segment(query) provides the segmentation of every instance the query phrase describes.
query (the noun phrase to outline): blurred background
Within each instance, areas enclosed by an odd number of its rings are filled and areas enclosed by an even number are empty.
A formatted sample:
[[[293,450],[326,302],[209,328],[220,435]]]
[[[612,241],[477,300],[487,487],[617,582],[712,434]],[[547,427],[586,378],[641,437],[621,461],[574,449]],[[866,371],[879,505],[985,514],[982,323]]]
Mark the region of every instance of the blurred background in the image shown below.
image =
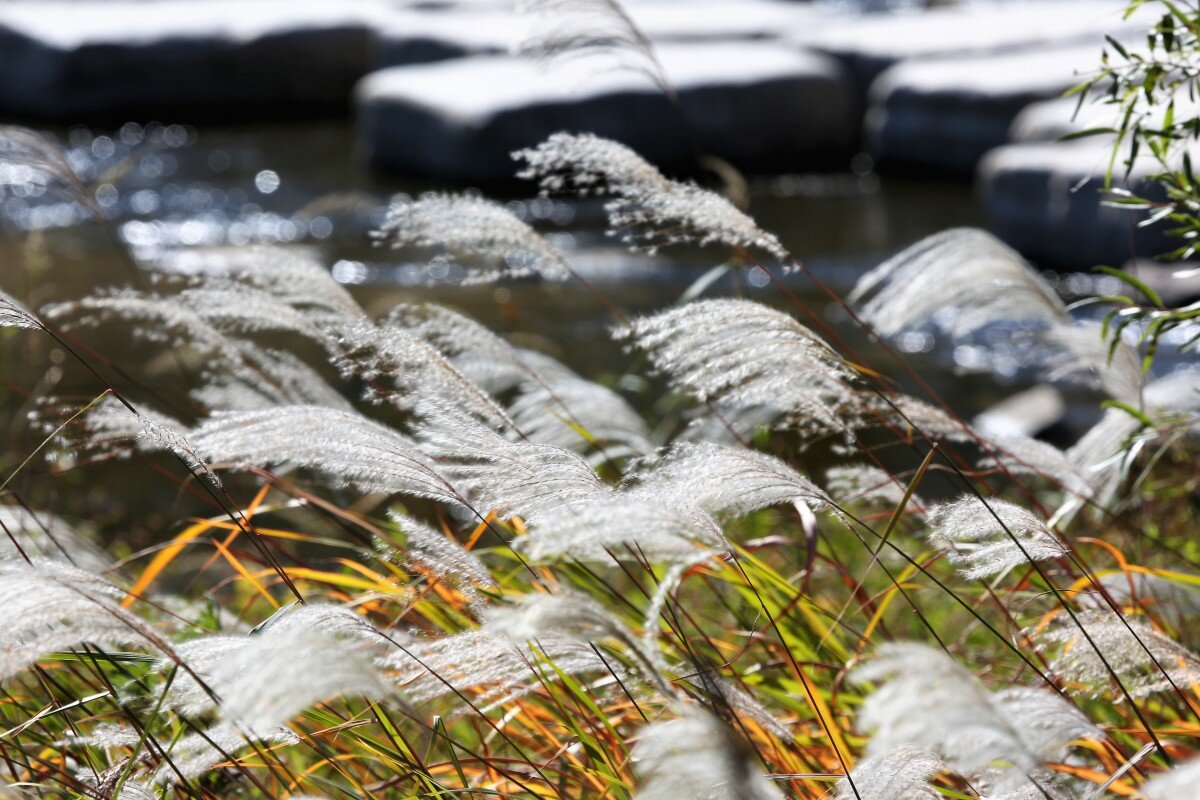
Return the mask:
[[[1104,48],[1143,37],[1148,23],[1111,0],[915,2],[803,2],[784,0],[624,0],[624,9],[646,39],[622,42],[607,2],[566,2],[549,14],[518,14],[510,0],[9,0],[0,5],[0,121],[47,134],[56,145],[32,158],[21,136],[0,141],[0,286],[35,308],[111,286],[142,285],[153,272],[188,272],[214,251],[256,244],[311,248],[372,312],[382,312],[400,298],[418,296],[450,304],[519,341],[556,355],[584,374],[635,393],[644,389],[606,333],[612,319],[578,284],[463,285],[456,267],[374,248],[370,234],[395,195],[473,187],[506,201],[561,248],[579,271],[631,314],[663,307],[690,292],[738,292],[771,301],[765,273],[721,271],[711,251],[672,250],[651,259],[604,236],[600,205],[535,197],[534,187],[516,178],[510,151],[535,145],[556,130],[590,131],[625,142],[673,173],[725,190],[824,281],[843,293],[870,266],[925,235],[961,225],[988,227],[1034,262],[1068,299],[1116,292],[1121,285],[1092,267],[1131,264],[1173,304],[1200,291],[1146,259],[1170,248],[1158,226],[1140,227],[1138,214],[1102,204],[1112,139],[1061,137],[1103,123],[1104,108],[1062,95],[1097,71]],[[1016,395],[1005,422],[1033,435],[1086,425],[1097,414],[1094,397],[1074,405],[1039,390],[1022,400],[1027,372],[1023,354],[915,333],[898,343],[948,400],[969,417]],[[19,419],[34,393],[69,393],[11,347],[3,351],[4,420]],[[87,344],[118,364],[155,365],[119,331],[99,334]],[[794,290],[837,325],[839,312],[799,275]],[[29,451],[22,425],[12,426],[13,452]],[[843,329],[854,346],[873,352],[855,325]],[[579,45],[562,58],[552,44],[565,36]],[[982,370],[996,379],[963,377]]]

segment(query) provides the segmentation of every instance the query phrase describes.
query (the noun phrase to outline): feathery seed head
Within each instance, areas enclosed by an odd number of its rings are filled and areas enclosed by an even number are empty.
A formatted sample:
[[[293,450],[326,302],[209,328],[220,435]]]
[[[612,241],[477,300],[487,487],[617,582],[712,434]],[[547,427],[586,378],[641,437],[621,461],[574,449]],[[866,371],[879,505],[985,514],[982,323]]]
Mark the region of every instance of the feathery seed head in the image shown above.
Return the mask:
[[[639,734],[631,755],[641,777],[641,783],[634,795],[635,800],[676,800],[683,797],[699,800],[780,800],[782,794],[764,773],[747,746],[716,718],[706,712],[687,706],[678,718],[649,724]]]
[[[654,252],[660,246],[688,243],[703,245],[720,244],[735,248],[759,249],[781,260],[787,258],[787,253],[776,237],[764,231],[748,216],[719,194],[689,183],[670,180],[628,146],[591,134],[570,134],[560,131],[535,148],[517,151],[513,157],[526,164],[517,176],[538,181],[544,193],[574,192],[583,195],[606,194],[612,197],[606,204],[610,233],[619,234],[629,245]]]
[[[856,464],[832,467],[825,472],[825,482],[829,495],[841,503],[854,502],[877,504],[894,508],[904,501],[905,485],[883,470],[873,466]],[[910,507],[920,507],[926,505],[914,494],[910,499]]]
[[[81,646],[87,643],[103,648],[131,645],[142,647],[154,646],[160,641],[148,625],[119,606],[118,600],[124,595],[119,589],[91,574],[62,563],[45,562],[31,566],[19,561],[0,561],[0,680],[7,680],[48,654]]]
[[[519,547],[537,562],[565,558],[604,563],[615,557],[647,558],[652,562],[692,563],[710,548],[726,550],[728,545],[718,524],[705,512],[694,506],[680,506],[648,494],[614,493],[610,496],[564,505],[536,518],[529,533],[519,541]]]
[[[966,496],[954,502],[933,507],[927,511],[930,541],[947,549],[947,558],[958,567],[962,575],[970,580],[998,576],[1015,567],[1035,561],[1051,560],[1065,555],[1066,547],[1035,514],[1011,503],[990,498],[986,503],[974,496]]]
[[[459,505],[462,501],[461,496],[427,455],[410,439],[355,412],[316,406],[289,406],[255,411],[218,413],[204,421],[191,435],[197,450],[212,461],[252,467],[303,468],[314,470],[339,485],[351,486],[365,492],[402,493]]]
[[[991,234],[977,229],[961,228],[937,233],[907,248],[862,277],[847,300],[856,304],[862,302],[860,313],[879,332],[888,337],[928,323],[943,325],[954,336],[966,336],[997,322],[1022,321],[1054,325],[1070,323],[1065,307],[1051,287],[1039,277],[1025,260]]]
[[[94,543],[77,531],[64,519],[47,511],[27,509],[21,506],[0,504],[0,562],[30,560],[36,563],[42,561],[57,561],[99,574],[111,566],[111,559]]]
[[[382,640],[375,632],[368,640],[365,621],[351,619],[334,608],[320,609],[267,627],[249,635],[203,637],[181,645],[179,651],[185,663],[203,682],[203,686],[190,674],[176,676],[169,693],[170,704],[188,714],[197,714],[212,706],[212,691],[222,719],[250,731],[268,731],[280,726],[313,703],[349,693],[379,699],[391,692],[375,665],[371,648]]]
[[[1200,681],[1200,656],[1151,626],[1144,619],[1119,617],[1110,607],[1088,609],[1076,615],[1079,623],[1064,620],[1043,630],[1031,632],[1040,649],[1054,652],[1050,665],[1053,672],[1078,685],[1086,692],[1097,695],[1111,686],[1110,666],[1131,696],[1138,698],[1177,687],[1185,688]],[[1080,625],[1087,631],[1090,642],[1082,635]]]
[[[824,491],[779,459],[744,448],[708,443],[681,443],[674,445],[659,457],[648,461],[646,468],[630,477],[635,482],[631,490],[634,494],[652,499],[661,498],[678,505],[692,504],[712,514],[742,516],[770,506],[803,502],[816,512],[829,504]]]
[[[403,551],[393,551],[385,544],[386,551],[392,551],[398,560],[408,566],[415,566],[428,571],[438,578],[461,590],[469,596],[475,596],[475,586],[490,587],[495,584],[486,567],[476,554],[465,549],[454,539],[411,517],[390,511],[389,517],[406,539]]]
[[[0,290],[0,328],[9,327],[39,329],[44,327],[40,319],[10,295]]]
[[[417,437],[423,449],[438,461],[440,470],[457,486],[487,510],[496,510],[504,517],[519,516],[532,520],[571,503],[596,497],[610,491],[588,463],[574,453],[554,446],[511,441],[487,426],[454,410],[431,403],[424,403],[418,409]]]
[[[667,374],[675,388],[705,403],[719,416],[735,416],[747,408],[773,408],[788,424],[809,435],[837,432],[847,435],[862,406],[853,387],[855,376],[851,368],[822,339],[788,315],[751,301],[733,299],[702,300],[637,320],[615,333],[647,353],[653,366]]]
[[[510,210],[499,204],[475,195],[429,193],[415,200],[401,199],[389,208],[384,222],[377,234],[378,239],[396,249],[405,247],[442,248],[456,258],[481,262],[480,268],[474,271],[471,280],[477,282],[536,275],[548,280],[564,280],[571,275],[565,261],[549,242]]]
[[[882,682],[864,701],[859,714],[859,727],[871,733],[868,755],[882,755],[898,747],[914,747],[932,752],[945,760],[949,767],[966,776],[979,775],[1006,764],[1021,772],[1030,770],[1037,761],[987,691],[970,672],[941,651],[917,643],[898,642],[881,645],[876,659],[857,668],[850,676],[856,683]]]
[[[931,800],[937,800],[941,797],[928,783],[930,777],[946,768],[941,760],[931,753],[920,748],[904,745],[900,745],[889,750],[869,756],[858,763],[852,771],[853,786],[844,778],[838,782],[835,800]]]
[[[1146,800],[1196,800],[1198,796],[1196,790],[1200,783],[1200,757],[1175,767],[1171,770],[1154,778],[1141,787],[1141,791]]]

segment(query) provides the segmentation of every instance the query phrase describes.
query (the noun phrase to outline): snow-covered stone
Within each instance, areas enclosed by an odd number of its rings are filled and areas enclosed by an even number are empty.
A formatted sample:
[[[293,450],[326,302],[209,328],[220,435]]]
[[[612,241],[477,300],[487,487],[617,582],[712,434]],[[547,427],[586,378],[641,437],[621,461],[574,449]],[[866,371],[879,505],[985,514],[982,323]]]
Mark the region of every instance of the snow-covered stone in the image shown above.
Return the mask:
[[[379,0],[345,0],[309,3],[292,0],[178,0],[85,2],[43,0],[31,3],[0,3],[0,114],[8,117],[84,122],[167,116],[174,122],[204,117],[308,116],[346,106],[355,82],[371,68],[371,33],[383,8]]]
[[[510,2],[506,7],[413,11],[389,14],[380,27],[377,37],[378,64],[382,67],[424,63],[476,55],[499,55],[511,53],[537,31],[560,24],[551,19],[541,20],[538,15],[514,13]],[[830,19],[831,15],[808,6],[781,0],[646,0],[625,4],[629,16],[646,36],[655,43],[670,42],[747,40],[776,37],[797,27],[808,28]]]
[[[990,437],[1018,436],[1035,437],[1059,423],[1067,412],[1066,402],[1058,390],[1048,385],[1036,385],[999,401],[975,417],[971,424],[981,433]]]
[[[1072,142],[1014,144],[994,149],[980,163],[977,182],[990,226],[997,235],[1042,266],[1069,269],[1089,269],[1101,264],[1116,266],[1134,258],[1158,255],[1172,248],[1171,240],[1164,235],[1165,224],[1139,228],[1145,212],[1105,205],[1104,177],[1111,154],[1111,141],[1084,139]],[[1132,171],[1128,184],[1140,193],[1154,193],[1144,180],[1152,167],[1141,163]]]
[[[872,86],[865,123],[869,150],[881,164],[957,174],[970,174],[984,153],[1008,141],[1010,129],[1019,112],[1034,102],[1056,97],[1083,80],[1083,71],[1098,67],[1100,55],[1098,46],[1005,54],[996,56],[906,61],[884,72]]]
[[[363,81],[357,92],[360,140],[374,165],[401,173],[462,182],[509,181],[514,171],[511,151],[535,145],[555,131],[590,132],[623,141],[653,161],[669,165],[690,162],[695,151],[680,112],[646,76],[630,70],[596,71],[594,63],[568,61],[547,72],[521,58],[499,56],[459,59],[436,64],[393,68],[374,73]],[[854,144],[853,92],[842,68],[832,59],[770,42],[722,43],[665,44],[658,49],[659,59],[678,93],[701,150],[753,171],[779,172],[845,157]]]
[[[905,12],[845,17],[839,23],[799,28],[789,35],[789,41],[837,56],[848,65],[864,89],[884,70],[902,61],[964,55],[993,55],[1007,52],[1056,48],[1077,44],[1102,44],[1103,35],[1128,31],[1130,25],[1121,18],[1128,4],[1121,0],[1020,0],[1016,2],[990,3],[975,2],[929,10],[911,9]]]

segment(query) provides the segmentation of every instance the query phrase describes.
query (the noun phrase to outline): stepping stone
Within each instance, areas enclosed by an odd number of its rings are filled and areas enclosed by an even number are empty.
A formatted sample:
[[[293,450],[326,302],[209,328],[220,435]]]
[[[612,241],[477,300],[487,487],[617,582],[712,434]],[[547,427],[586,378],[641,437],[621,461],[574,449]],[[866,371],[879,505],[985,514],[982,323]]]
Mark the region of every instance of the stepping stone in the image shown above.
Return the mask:
[[[178,0],[83,2],[44,0],[32,3],[0,3],[0,115],[11,118],[93,123],[109,123],[158,117],[179,123],[211,118],[257,119],[314,116],[346,107],[356,81],[371,69],[371,31],[382,6],[374,0],[314,4],[284,0]]]
[[[1014,144],[994,149],[981,162],[976,180],[991,230],[1042,267],[1087,270],[1101,264],[1117,266],[1131,259],[1154,256],[1179,246],[1163,234],[1166,224],[1138,228],[1145,212],[1104,206],[1103,178],[1110,156],[1110,141],[1098,138],[1071,142]],[[1130,180],[1140,194],[1151,191],[1144,180],[1151,167],[1145,164],[1135,167]]]
[[[537,15],[515,13],[509,3],[501,6],[471,7],[467,10],[435,10],[400,12],[388,15],[377,35],[378,66],[383,67],[417,64],[478,55],[504,55],[512,53],[535,31],[544,26]],[[625,4],[629,16],[654,43],[671,42],[747,40],[776,37],[781,33],[829,16],[810,7],[777,0],[696,0],[692,2],[647,1]]]
[[[370,160],[377,167],[404,174],[465,183],[511,182],[516,166],[509,155],[516,149],[534,146],[556,131],[591,132],[624,142],[654,162],[669,166],[694,164],[694,149],[678,110],[646,76],[630,70],[596,71],[594,62],[566,61],[547,72],[521,58],[497,56],[460,59],[436,64],[393,68],[369,75],[357,91],[359,137]],[[853,98],[849,80],[835,60],[774,42],[664,44],[657,52],[693,125],[699,149],[751,171],[779,172],[844,160],[854,144]]]
[[[1014,51],[1055,48],[1084,43],[1101,47],[1104,35],[1128,31],[1131,23],[1121,20],[1128,3],[1109,0],[1051,0],[1036,2],[1025,1],[996,4],[968,4],[909,12],[845,17],[841,23],[797,30],[787,40],[837,57],[845,62],[864,91],[887,68],[903,61],[936,57],[999,54]]]
[[[986,436],[1017,436],[1034,437],[1050,429],[1062,421],[1067,411],[1066,401],[1058,390],[1049,385],[1036,385],[999,401],[976,416],[972,423],[975,428]]]
[[[1037,101],[1058,97],[1082,80],[1081,71],[1098,68],[1101,48],[1091,46],[983,57],[907,61],[885,71],[872,85],[865,124],[868,149],[881,165],[964,176],[969,175],[986,152],[1007,142],[1013,121],[1024,108]]]

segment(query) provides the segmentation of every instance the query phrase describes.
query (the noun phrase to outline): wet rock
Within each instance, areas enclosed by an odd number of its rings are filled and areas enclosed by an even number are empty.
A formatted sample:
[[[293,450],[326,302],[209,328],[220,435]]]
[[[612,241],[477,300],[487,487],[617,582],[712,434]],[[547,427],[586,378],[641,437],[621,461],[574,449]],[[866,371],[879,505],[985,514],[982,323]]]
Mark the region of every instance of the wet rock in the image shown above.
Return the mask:
[[[381,7],[373,0],[332,3],[300,3],[289,0],[158,0],[151,2],[117,0],[101,3],[48,0],[37,3],[0,3],[0,115],[11,118],[105,123],[157,116],[180,122],[212,117],[254,119],[319,115],[346,106],[355,82],[371,68],[371,31]]]
[[[980,164],[976,180],[991,230],[1041,266],[1065,269],[1090,269],[1099,264],[1118,265],[1134,258],[1159,254],[1173,248],[1162,224],[1139,228],[1144,212],[1104,205],[1104,177],[1111,152],[1111,143],[1086,139],[1073,142],[1012,144],[991,151]],[[1130,175],[1130,184],[1138,193],[1154,192],[1144,181],[1150,165],[1138,165]]]
[[[1061,422],[1067,410],[1067,405],[1062,395],[1052,386],[1039,385],[1017,393],[995,404],[980,414],[973,420],[972,425],[986,436],[1017,436],[1034,437],[1050,429]]]
[[[865,125],[869,149],[880,164],[957,175],[970,175],[984,154],[1007,141],[1013,121],[1024,108],[1037,101],[1056,97],[1081,81],[1080,70],[1094,69],[1099,60],[1098,47],[1082,47],[982,57],[924,60],[901,63],[882,74],[872,86]]]
[[[390,68],[366,77],[357,91],[359,138],[373,165],[396,172],[446,180],[477,183],[512,180],[511,151],[537,144],[556,130],[587,131],[626,142],[652,161],[670,166],[692,164],[694,153],[689,132],[677,109],[647,77],[629,70],[596,72],[594,64],[567,61],[548,72],[515,57],[477,57],[421,66]],[[852,149],[855,124],[851,86],[841,67],[830,58],[767,42],[667,44],[658,48],[659,58],[680,96],[700,149],[751,171],[779,172],[841,159]]]
[[[381,25],[377,35],[378,66],[382,67],[417,64],[477,55],[501,55],[513,52],[539,27],[537,16],[514,13],[510,3],[501,6],[391,13]],[[650,1],[625,4],[630,16],[648,38],[657,43],[668,42],[749,40],[775,37],[798,26],[807,26],[830,16],[808,6],[776,0],[699,0],[688,2]]]
[[[1200,301],[1200,263],[1194,261],[1188,262],[1166,263],[1149,259],[1137,259],[1123,265],[1122,269],[1135,277],[1157,293],[1166,306],[1176,307]]]
[[[1089,106],[1080,107],[1077,97],[1064,97],[1036,102],[1021,110],[1014,119],[1009,132],[1009,141],[1014,143],[1029,142],[1051,142],[1087,127],[1087,121],[1093,118],[1096,109]],[[1111,120],[1111,113],[1107,117]]]

